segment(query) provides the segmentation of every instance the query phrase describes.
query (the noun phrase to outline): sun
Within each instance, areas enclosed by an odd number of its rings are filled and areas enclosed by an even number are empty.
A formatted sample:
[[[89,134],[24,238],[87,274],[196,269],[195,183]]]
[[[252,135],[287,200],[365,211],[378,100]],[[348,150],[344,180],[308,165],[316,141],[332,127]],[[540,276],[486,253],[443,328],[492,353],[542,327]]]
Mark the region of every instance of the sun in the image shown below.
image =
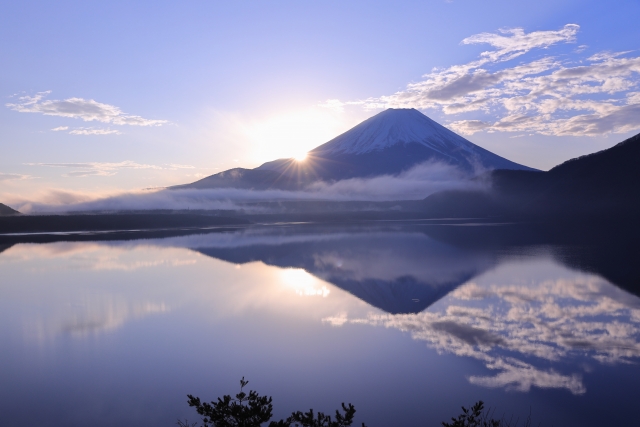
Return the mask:
[[[344,125],[341,118],[330,112],[318,107],[297,111],[276,113],[260,121],[255,122],[245,127],[244,131],[251,143],[251,155],[254,161],[261,163],[281,158],[292,158],[299,162],[304,161],[307,157],[307,152],[319,145],[328,141],[343,131]]]

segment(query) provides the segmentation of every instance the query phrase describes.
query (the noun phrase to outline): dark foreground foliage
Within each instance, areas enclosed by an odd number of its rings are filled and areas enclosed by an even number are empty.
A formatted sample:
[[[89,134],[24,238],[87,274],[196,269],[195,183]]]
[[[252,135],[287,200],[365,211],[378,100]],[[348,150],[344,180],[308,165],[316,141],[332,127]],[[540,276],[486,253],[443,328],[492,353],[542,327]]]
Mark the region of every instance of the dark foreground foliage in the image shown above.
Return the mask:
[[[202,416],[202,427],[259,427],[268,422],[268,427],[348,427],[352,425],[356,411],[354,406],[350,403],[346,405],[342,403],[342,414],[339,410],[335,410],[335,418],[322,412],[314,413],[313,408],[306,412],[297,411],[292,413],[288,418],[278,421],[271,421],[273,409],[272,397],[260,396],[256,391],[250,390],[248,394],[243,391],[248,382],[244,377],[240,380],[240,392],[233,397],[226,395],[216,401],[202,402],[200,398],[188,395],[188,404],[196,409],[197,413]],[[483,401],[479,401],[469,408],[462,407],[462,413],[456,418],[452,418],[450,422],[442,422],[442,427],[516,427],[520,424],[518,420],[493,419],[493,411],[485,409]],[[178,427],[196,427],[198,423],[191,423],[178,420]],[[523,423],[523,427],[531,427],[530,415]],[[361,427],[366,427],[363,422]]]
[[[519,420],[494,419],[493,416],[493,411],[484,408],[484,401],[479,401],[469,408],[462,407],[462,413],[456,418],[452,418],[450,423],[446,422],[442,422],[442,427],[516,427],[520,425]],[[524,421],[522,425],[524,427],[531,427],[531,416],[529,415]]]
[[[201,401],[199,397],[188,395],[188,404],[196,409],[197,413],[202,416],[203,427],[259,427],[264,423],[269,422],[272,417],[273,408],[272,397],[260,396],[256,391],[250,390],[248,395],[242,389],[249,383],[243,377],[240,381],[241,388],[239,393],[233,398],[229,395],[224,395],[223,397],[209,403]],[[319,411],[316,415],[312,409],[305,413],[300,411],[294,412],[287,419],[269,423],[267,427],[348,427],[352,425],[356,411],[354,406],[350,403],[346,405],[342,403],[343,414],[336,410],[335,419]],[[190,424],[186,421],[178,421],[179,427],[195,427],[197,423]],[[362,427],[366,427],[363,422]]]

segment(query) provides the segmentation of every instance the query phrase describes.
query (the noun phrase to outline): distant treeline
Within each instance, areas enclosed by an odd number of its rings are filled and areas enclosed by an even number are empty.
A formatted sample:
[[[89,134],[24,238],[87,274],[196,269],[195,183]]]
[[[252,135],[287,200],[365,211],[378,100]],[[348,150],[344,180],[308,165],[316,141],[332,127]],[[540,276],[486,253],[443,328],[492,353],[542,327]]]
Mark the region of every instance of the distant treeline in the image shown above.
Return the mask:
[[[198,228],[235,225],[243,225],[251,223],[247,219],[238,217],[232,218],[213,215],[184,213],[171,214],[157,213],[121,213],[119,214],[80,214],[58,215],[26,215],[4,216],[0,217],[0,234],[9,233],[73,232],[84,231],[143,230],[189,228]]]

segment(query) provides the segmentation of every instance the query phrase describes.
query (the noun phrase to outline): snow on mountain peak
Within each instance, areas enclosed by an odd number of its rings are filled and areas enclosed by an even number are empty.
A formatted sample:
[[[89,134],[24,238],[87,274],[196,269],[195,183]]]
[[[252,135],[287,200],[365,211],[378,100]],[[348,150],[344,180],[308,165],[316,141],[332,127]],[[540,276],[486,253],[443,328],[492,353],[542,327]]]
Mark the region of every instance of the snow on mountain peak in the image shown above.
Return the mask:
[[[313,150],[315,152],[331,153],[360,154],[384,149],[397,144],[418,143],[444,154],[452,149],[474,152],[475,145],[446,128],[440,125],[415,109],[388,109],[362,122],[355,127]]]

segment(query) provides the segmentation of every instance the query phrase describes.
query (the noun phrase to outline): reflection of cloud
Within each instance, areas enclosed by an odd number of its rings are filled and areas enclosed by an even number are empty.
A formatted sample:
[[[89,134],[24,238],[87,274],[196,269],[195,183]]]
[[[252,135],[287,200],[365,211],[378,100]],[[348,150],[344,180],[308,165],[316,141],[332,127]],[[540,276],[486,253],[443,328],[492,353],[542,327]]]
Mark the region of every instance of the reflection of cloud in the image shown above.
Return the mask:
[[[21,282],[11,284],[10,294],[21,296],[15,300],[20,306],[15,320],[22,323],[22,330],[28,339],[44,344],[64,335],[80,338],[114,331],[135,320],[172,311],[182,304],[181,296],[182,288],[177,286],[175,294],[167,294],[163,283],[156,280],[138,280],[158,271],[170,272],[176,269],[193,268],[197,263],[198,256],[191,252],[166,249],[160,252],[150,250],[149,246],[140,245],[109,245],[94,243],[61,242],[52,244],[18,244],[2,252],[0,267],[5,270],[17,269],[23,273]],[[175,277],[182,277],[183,271],[176,271]],[[132,286],[126,286],[127,280]]]
[[[163,266],[168,267],[180,267],[196,264],[197,260],[191,255],[184,257],[160,257],[156,256],[148,259],[130,259],[126,253],[135,245],[109,246],[97,243],[75,242],[59,242],[54,244],[22,244],[16,245],[3,252],[0,261],[0,265],[28,261],[36,259],[66,260],[79,269],[97,271],[132,271],[140,269]],[[110,250],[105,250],[106,246]]]
[[[103,296],[98,299],[92,301],[88,301],[83,305],[74,307],[71,312],[66,315],[62,325],[53,325],[60,328],[61,332],[70,334],[76,337],[85,337],[90,335],[112,331],[118,329],[128,321],[138,318],[144,317],[151,314],[164,313],[170,311],[169,307],[164,303],[154,303],[150,302],[140,303],[129,303],[123,299],[108,299]],[[42,326],[46,329],[50,326]]]
[[[422,81],[408,84],[406,89],[390,95],[375,97],[356,102],[326,101],[325,106],[339,111],[349,104],[359,104],[367,108],[402,108],[437,109],[449,115],[471,112],[484,112],[490,116],[485,120],[474,118],[455,121],[449,125],[456,132],[471,134],[481,131],[534,132],[546,135],[560,135],[589,136],[627,132],[640,128],[639,99],[636,95],[640,79],[640,57],[629,56],[629,52],[612,53],[606,52],[575,60],[561,59],[549,55],[509,66],[504,64],[535,49],[547,49],[556,44],[575,42],[579,25],[569,24],[558,30],[526,32],[520,28],[503,30],[498,33],[482,33],[463,39],[462,44],[488,44],[494,49],[482,52],[479,58],[468,63],[435,70],[423,76]],[[579,54],[587,47],[581,44],[572,54]]]
[[[347,321],[395,328],[411,332],[413,338],[425,341],[438,350],[478,359],[489,369],[498,371],[497,375],[485,377],[473,376],[468,380],[475,384],[491,387],[506,387],[527,392],[531,386],[541,387],[566,388],[576,395],[586,391],[579,374],[567,375],[551,370],[541,370],[525,360],[532,357],[552,362],[562,362],[570,358],[585,357],[604,363],[626,363],[640,357],[640,300],[633,296],[593,276],[579,276],[573,279],[544,280],[533,286],[499,285],[481,286],[472,282],[453,291],[449,296],[449,303],[444,311],[404,315],[377,315]],[[326,322],[336,325],[344,324],[348,319],[326,318]]]
[[[587,391],[582,382],[580,375],[563,375],[552,370],[544,371],[536,368],[529,364],[523,363],[513,359],[507,361],[503,359],[497,359],[491,363],[487,363],[487,368],[500,371],[497,375],[489,377],[470,376],[469,381],[473,384],[488,387],[503,387],[524,392],[529,391],[532,386],[543,388],[564,388],[570,391],[574,394],[582,394]]]
[[[163,302],[141,301],[137,302],[131,301],[123,296],[92,292],[88,293],[85,292],[79,295],[74,295],[65,305],[47,303],[46,313],[41,312],[26,319],[24,326],[24,331],[28,337],[42,343],[61,335],[70,335],[75,338],[83,338],[94,335],[116,331],[130,321],[151,315],[165,313],[171,311],[170,307]]]
[[[268,266],[259,262],[248,263],[237,269],[234,264],[208,259],[189,250],[160,245],[145,240],[132,242],[86,243],[18,244],[2,252],[0,259],[0,269],[20,272],[21,281],[3,282],[5,295],[10,295],[16,308],[10,312],[2,312],[2,319],[10,319],[9,324],[30,342],[48,344],[65,336],[80,338],[119,330],[134,321],[153,315],[172,312],[179,316],[199,312],[206,318],[219,318],[244,314],[248,310],[257,308],[271,310],[279,316],[318,320],[330,314],[355,311],[361,315],[372,309],[344,292],[300,269],[282,269]]]
[[[17,103],[9,103],[5,105],[14,111],[32,113],[40,113],[45,115],[72,118],[78,118],[84,121],[95,121],[117,125],[154,126],[160,126],[168,122],[165,120],[152,120],[143,118],[139,116],[128,115],[115,106],[81,98],[70,98],[63,100],[44,100],[45,97],[50,94],[50,90],[45,92],[40,92],[33,96],[25,96],[19,97]],[[59,127],[54,130],[62,130]]]

